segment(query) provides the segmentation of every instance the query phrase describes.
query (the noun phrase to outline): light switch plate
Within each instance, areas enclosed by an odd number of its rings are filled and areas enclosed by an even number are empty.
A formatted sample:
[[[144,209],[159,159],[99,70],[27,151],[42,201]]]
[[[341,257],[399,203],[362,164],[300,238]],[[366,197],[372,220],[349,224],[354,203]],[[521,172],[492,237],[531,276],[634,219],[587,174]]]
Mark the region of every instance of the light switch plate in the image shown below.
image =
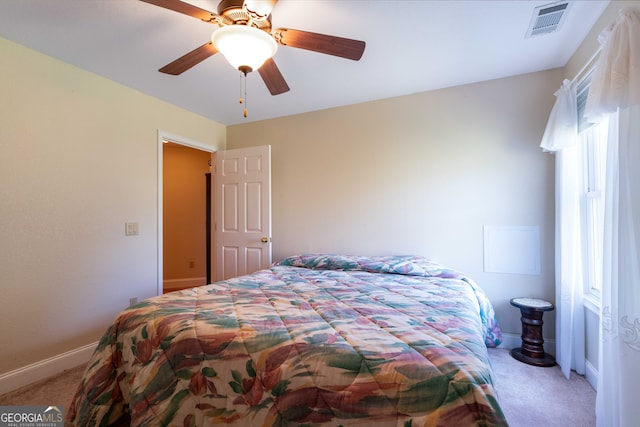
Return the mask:
[[[139,227],[137,222],[129,222],[125,223],[125,235],[128,236],[134,236],[139,234]]]

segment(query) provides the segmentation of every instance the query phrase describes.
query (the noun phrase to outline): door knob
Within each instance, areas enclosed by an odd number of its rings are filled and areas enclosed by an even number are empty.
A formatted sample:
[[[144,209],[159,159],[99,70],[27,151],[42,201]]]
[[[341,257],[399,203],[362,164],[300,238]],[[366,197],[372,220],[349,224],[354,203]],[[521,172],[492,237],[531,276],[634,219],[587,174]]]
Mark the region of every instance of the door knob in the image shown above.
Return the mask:
[[[267,243],[269,241],[268,237],[262,237],[261,240],[262,243]]]

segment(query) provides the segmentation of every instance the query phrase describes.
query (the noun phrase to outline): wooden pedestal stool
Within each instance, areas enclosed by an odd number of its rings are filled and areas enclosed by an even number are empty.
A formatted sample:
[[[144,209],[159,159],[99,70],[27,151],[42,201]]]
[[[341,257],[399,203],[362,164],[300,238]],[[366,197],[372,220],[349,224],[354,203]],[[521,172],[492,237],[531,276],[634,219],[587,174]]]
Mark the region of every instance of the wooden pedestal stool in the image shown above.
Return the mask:
[[[531,298],[514,298],[510,300],[511,305],[519,308],[521,312],[522,332],[522,346],[511,350],[510,354],[517,360],[534,366],[547,367],[554,366],[556,362],[554,357],[544,352],[542,332],[542,328],[543,322],[542,318],[545,311],[549,311],[554,309],[554,305],[550,302],[539,299]]]

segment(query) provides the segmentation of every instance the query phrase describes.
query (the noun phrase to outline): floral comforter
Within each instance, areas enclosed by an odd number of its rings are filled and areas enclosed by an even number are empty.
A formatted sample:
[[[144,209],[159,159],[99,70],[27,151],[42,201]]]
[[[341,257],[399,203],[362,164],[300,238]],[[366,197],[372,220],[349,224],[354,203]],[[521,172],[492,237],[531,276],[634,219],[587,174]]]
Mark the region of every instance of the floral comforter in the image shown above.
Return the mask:
[[[325,255],[304,255],[286,258],[269,269],[209,285],[151,298],[120,313],[102,338],[88,365],[69,412],[69,421],[78,426],[110,425],[122,417],[129,417],[132,426],[199,426],[222,425],[245,426],[495,426],[507,424],[497,401],[486,347],[500,343],[500,333],[492,307],[483,292],[472,280],[428,260],[414,256],[368,257]]]

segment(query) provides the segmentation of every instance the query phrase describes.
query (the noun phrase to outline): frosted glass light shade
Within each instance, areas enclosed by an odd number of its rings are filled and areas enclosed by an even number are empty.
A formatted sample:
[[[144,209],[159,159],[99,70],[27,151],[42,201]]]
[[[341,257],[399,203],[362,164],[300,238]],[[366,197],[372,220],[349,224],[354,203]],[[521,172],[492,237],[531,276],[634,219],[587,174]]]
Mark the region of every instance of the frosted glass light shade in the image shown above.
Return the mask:
[[[277,50],[277,44],[271,35],[259,29],[244,25],[229,25],[218,29],[212,35],[212,41],[217,50],[222,53],[230,64],[236,69],[240,69],[248,67],[250,71],[257,70],[265,61],[273,56]]]

